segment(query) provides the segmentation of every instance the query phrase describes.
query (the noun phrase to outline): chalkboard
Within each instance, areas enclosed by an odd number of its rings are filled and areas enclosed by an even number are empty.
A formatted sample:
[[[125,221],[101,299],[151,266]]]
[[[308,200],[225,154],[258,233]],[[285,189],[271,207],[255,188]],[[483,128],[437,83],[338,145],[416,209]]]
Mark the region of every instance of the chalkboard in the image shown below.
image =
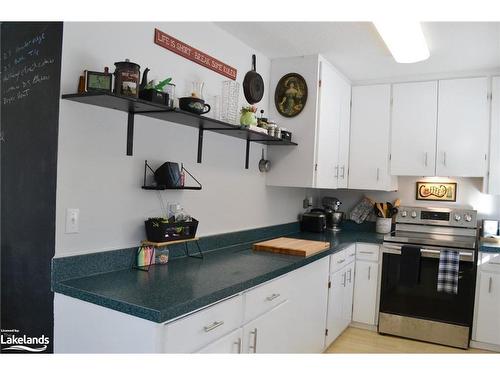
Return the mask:
[[[35,349],[47,353],[53,351],[53,295],[50,282],[51,262],[55,247],[55,218],[58,128],[62,39],[63,25],[59,22],[10,22],[1,24],[1,51],[0,60],[1,96],[1,207],[1,327],[3,335],[38,337],[49,337],[44,350],[44,343],[37,345],[24,345],[29,348],[14,350],[7,345],[2,345],[1,352],[24,352]]]

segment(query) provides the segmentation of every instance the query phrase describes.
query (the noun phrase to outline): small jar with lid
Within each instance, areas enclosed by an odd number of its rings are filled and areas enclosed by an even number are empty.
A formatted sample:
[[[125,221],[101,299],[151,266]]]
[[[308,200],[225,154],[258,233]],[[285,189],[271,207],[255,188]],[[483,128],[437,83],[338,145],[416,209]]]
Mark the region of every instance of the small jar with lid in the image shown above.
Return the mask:
[[[268,135],[272,136],[274,137],[276,133],[277,126],[275,122],[269,120],[267,124],[268,131]]]

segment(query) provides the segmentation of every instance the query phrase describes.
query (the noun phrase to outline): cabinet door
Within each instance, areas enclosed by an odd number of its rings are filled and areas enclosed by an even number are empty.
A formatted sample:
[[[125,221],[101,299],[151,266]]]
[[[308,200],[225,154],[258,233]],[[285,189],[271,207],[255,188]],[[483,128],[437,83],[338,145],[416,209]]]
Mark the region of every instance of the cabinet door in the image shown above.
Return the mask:
[[[390,98],[391,88],[389,84],[378,85],[352,87],[352,94],[351,125],[349,172],[349,188],[356,189],[379,190],[396,190],[395,178],[389,175],[389,148],[390,126]]]
[[[292,292],[290,300],[290,307],[293,312],[288,330],[290,339],[289,343],[291,352],[298,353],[319,353],[323,351],[325,338],[325,323],[327,314],[328,292],[329,266],[329,258],[325,257],[290,273],[289,281]]]
[[[318,92],[319,70],[318,55],[312,55],[299,57],[274,59],[271,62],[270,87],[275,88],[282,77],[287,73],[294,72],[302,75],[308,85],[308,94],[307,103],[302,112],[294,117],[288,118],[284,117],[277,111],[274,101],[274,94],[269,95],[269,118],[276,120],[280,127],[286,128],[293,133],[292,138],[299,145],[292,147],[268,147],[268,157],[273,166],[266,176],[266,184],[272,186],[307,187],[314,187],[315,170],[314,172],[316,139]]]
[[[357,260],[356,264],[354,286],[353,311],[352,321],[372,325],[376,325],[377,307],[378,268],[378,264],[373,262]]]
[[[439,97],[438,118],[436,176],[481,177],[486,175],[487,169],[487,157],[489,130],[488,122],[489,118],[487,93],[488,87],[488,81],[486,77],[477,78],[446,80],[439,81]]]
[[[341,94],[338,87],[341,81],[340,77],[327,62],[320,60],[320,80],[318,108],[318,122],[316,138],[315,188],[337,188],[337,184],[339,173],[338,153],[340,120],[340,102]]]
[[[334,273],[330,276],[330,284],[328,300],[327,325],[327,332],[325,346],[329,346],[340,334],[345,328],[343,318],[344,291],[347,277],[345,268],[342,269]]]
[[[433,176],[435,172],[437,111],[437,81],[426,82],[406,83],[393,85],[391,153],[391,174],[398,176]]]
[[[500,345],[500,274],[484,272],[480,272],[479,293],[476,321],[476,340],[482,342]]]
[[[343,329],[347,328],[350,324],[352,320],[353,303],[354,281],[354,268],[355,262],[351,262],[350,264],[345,267],[346,278],[344,290],[343,294],[342,315],[342,321]]]
[[[290,353],[290,344],[293,328],[290,323],[294,312],[290,307],[290,301],[285,301],[260,317],[247,324],[243,328],[243,353]]]
[[[341,96],[340,100],[341,102],[340,115],[339,144],[339,155],[338,159],[339,167],[338,188],[348,188],[349,156],[350,123],[350,118],[351,86],[348,82],[342,82],[339,86]]]
[[[491,99],[492,103],[491,108],[491,125],[490,148],[490,159],[488,181],[488,194],[500,194],[500,77],[493,77],[492,84],[492,94]]]
[[[228,354],[237,354],[242,352],[242,330],[241,328],[232,332],[201,349],[198,353],[215,354],[215,353]]]

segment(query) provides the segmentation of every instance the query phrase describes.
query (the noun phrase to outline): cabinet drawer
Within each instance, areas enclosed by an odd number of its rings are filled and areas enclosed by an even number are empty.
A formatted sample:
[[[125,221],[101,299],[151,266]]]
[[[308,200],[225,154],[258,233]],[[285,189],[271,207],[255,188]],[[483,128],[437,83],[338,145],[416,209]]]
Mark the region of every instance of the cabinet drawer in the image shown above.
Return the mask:
[[[379,245],[361,243],[357,243],[356,246],[356,259],[371,261],[377,262],[379,258],[379,249],[380,251]]]
[[[290,275],[287,274],[276,279],[270,281],[249,291],[244,294],[245,302],[244,317],[244,321],[247,322],[268,311],[279,304],[289,299],[292,286],[290,284]]]
[[[355,260],[356,252],[356,246],[357,245],[353,244],[348,247],[348,248],[344,250],[346,253],[346,263],[350,263],[350,262]]]
[[[243,310],[243,297],[239,295],[215,304],[195,313],[166,325],[165,353],[190,353],[196,351],[217,339],[234,330],[240,326],[242,322]]]
[[[479,258],[479,266],[480,270],[485,271],[496,272],[500,273],[500,253],[491,253],[481,252]]]
[[[348,252],[345,250],[343,250],[331,255],[330,260],[330,274],[332,274],[344,267],[348,262],[348,255],[347,257]]]

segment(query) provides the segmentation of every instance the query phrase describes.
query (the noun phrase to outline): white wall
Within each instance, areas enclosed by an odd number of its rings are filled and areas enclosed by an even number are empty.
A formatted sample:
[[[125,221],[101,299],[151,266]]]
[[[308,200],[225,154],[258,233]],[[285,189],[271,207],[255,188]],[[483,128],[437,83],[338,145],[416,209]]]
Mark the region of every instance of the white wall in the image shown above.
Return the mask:
[[[161,214],[158,192],[141,190],[145,158],[156,167],[165,161],[182,162],[204,186],[202,191],[161,192],[164,202],[178,202],[200,222],[198,234],[202,236],[289,222],[297,219],[305,193],[304,189],[265,187],[265,176],[258,171],[257,165],[261,155],[262,145],[252,144],[249,170],[244,170],[245,141],[206,131],[203,152],[203,164],[196,164],[197,130],[163,121],[137,116],[135,123],[134,156],[125,155],[127,117],[125,113],[63,100],[60,106],[56,239],[56,256],[99,251],[135,246],[145,237],[143,219]],[[152,35],[156,27],[238,69],[238,80],[241,84],[245,74],[251,67],[251,54],[257,54],[257,70],[268,84],[271,61],[211,23],[79,23],[65,22],[64,27],[61,88],[63,94],[76,92],[79,74],[85,69],[102,70],[105,65],[114,71],[113,63],[127,58],[151,70],[149,79],[171,77],[177,85],[177,96],[184,96],[191,88],[191,81],[202,80],[206,83],[204,95],[208,102],[211,95],[220,94],[221,84],[226,78],[154,44]],[[80,232],[76,234],[65,234],[65,213],[67,208],[80,208]],[[266,85],[266,93],[260,104],[267,112],[269,89]],[[239,101],[244,102],[242,90]]]
[[[397,198],[401,199],[402,205],[435,207],[444,206],[457,206],[471,208],[477,210],[479,219],[487,218],[500,219],[500,196],[489,195],[481,192],[483,182],[482,178],[434,178],[435,181],[444,181],[457,182],[457,201],[444,203],[427,201],[419,201],[415,199],[417,181],[431,181],[433,178],[399,177],[399,189],[395,192],[384,192],[353,190],[321,190],[320,196],[332,196],[336,197],[342,201],[341,210],[347,213],[366,195],[378,202],[384,202],[388,201],[392,202]],[[315,203],[320,204],[319,197]]]

